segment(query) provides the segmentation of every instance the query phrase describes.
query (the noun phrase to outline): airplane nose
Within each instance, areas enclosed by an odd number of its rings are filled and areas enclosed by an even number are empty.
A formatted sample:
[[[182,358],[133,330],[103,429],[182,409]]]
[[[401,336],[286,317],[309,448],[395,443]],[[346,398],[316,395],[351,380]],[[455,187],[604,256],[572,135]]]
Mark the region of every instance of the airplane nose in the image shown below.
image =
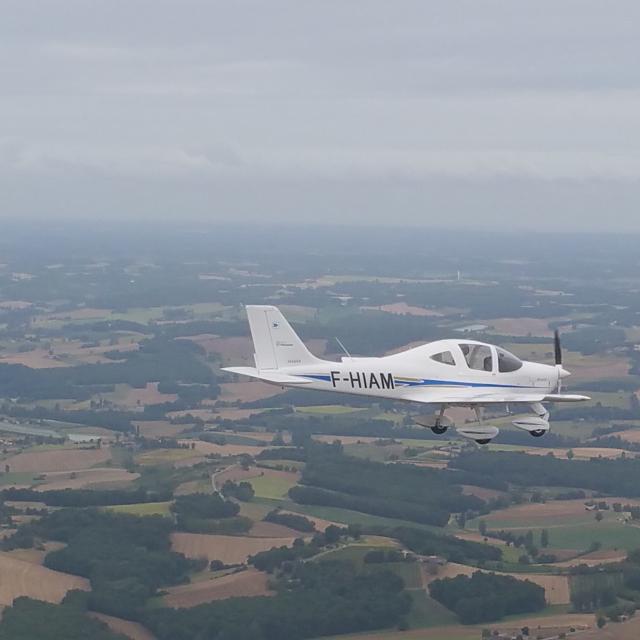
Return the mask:
[[[562,367],[559,367],[559,377],[562,378],[560,379],[565,378],[571,375],[571,373]]]

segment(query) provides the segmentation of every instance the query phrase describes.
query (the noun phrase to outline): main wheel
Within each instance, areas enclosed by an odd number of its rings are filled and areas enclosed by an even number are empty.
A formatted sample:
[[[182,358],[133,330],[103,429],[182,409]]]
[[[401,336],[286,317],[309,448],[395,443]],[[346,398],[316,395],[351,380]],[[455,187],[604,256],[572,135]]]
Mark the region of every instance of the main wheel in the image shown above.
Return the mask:
[[[530,435],[537,438],[544,436],[546,434],[546,430],[544,429],[535,429],[537,430],[533,430],[529,431]]]
[[[475,440],[476,442],[477,443],[483,445],[487,444],[491,442],[491,439],[489,438],[485,438],[487,439],[479,439]]]
[[[441,435],[445,433],[447,431],[448,427],[444,425],[435,425],[431,427],[432,432],[437,435]]]

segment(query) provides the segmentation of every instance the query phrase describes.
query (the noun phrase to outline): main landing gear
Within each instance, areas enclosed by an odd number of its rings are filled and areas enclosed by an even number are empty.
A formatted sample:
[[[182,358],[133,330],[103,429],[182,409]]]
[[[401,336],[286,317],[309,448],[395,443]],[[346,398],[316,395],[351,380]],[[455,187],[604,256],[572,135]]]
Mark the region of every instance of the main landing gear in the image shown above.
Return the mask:
[[[415,422],[421,426],[428,428],[436,435],[444,435],[450,427],[455,427],[458,434],[481,445],[488,444],[499,434],[499,429],[493,425],[489,425],[484,422],[484,406],[474,406],[477,422],[470,424],[455,426],[452,420],[444,415],[447,405],[441,407],[439,411],[433,415],[422,416],[415,418]],[[528,432],[532,437],[539,438],[545,435],[549,430],[549,413],[541,403],[531,403],[531,408],[535,414],[516,417],[512,420],[512,424],[518,428]]]
[[[448,429],[450,425],[451,420],[444,415],[445,407],[442,407],[438,415],[436,416],[435,423],[431,428],[432,432],[436,435],[443,435]]]
[[[444,414],[446,407],[442,407],[437,415],[432,415],[415,417],[415,422],[419,425],[431,429],[434,434],[439,435],[446,433],[449,428],[454,426],[453,421]]]

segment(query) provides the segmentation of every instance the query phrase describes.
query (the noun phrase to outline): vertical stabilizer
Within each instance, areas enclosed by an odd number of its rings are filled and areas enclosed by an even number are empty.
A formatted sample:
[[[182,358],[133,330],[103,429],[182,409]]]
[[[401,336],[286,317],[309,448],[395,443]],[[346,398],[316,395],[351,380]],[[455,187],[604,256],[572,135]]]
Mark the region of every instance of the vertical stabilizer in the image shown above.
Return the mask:
[[[248,305],[246,308],[254,346],[256,367],[260,370],[266,370],[292,366],[316,363],[320,360],[311,354],[277,307],[264,305]]]

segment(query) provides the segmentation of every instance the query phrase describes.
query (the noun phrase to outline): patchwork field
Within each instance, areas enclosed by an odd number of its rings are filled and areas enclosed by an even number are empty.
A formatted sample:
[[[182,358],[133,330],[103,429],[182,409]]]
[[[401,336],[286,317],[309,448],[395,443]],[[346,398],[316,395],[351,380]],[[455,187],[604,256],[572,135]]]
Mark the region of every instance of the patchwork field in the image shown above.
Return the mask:
[[[239,382],[223,383],[220,385],[221,391],[219,399],[226,402],[242,402],[240,403],[251,402],[267,398],[283,393],[282,388],[274,385],[270,385],[259,381],[252,381],[248,380]]]
[[[527,503],[492,512],[482,518],[490,528],[506,528],[513,529],[518,528],[556,526],[567,524],[591,524],[594,520],[594,512],[586,509],[583,500],[555,500],[544,503]],[[621,498],[607,498],[603,500],[609,504],[620,502],[636,504],[637,500]],[[606,519],[615,519],[617,514],[610,510],[602,513]]]
[[[371,310],[382,311],[393,314],[400,315],[409,315],[423,317],[440,317],[445,314],[448,310],[437,311],[425,308],[410,305],[404,302],[389,304],[374,307],[360,307],[364,310]]]
[[[206,558],[210,561],[217,559],[227,564],[245,563],[249,556],[258,552],[281,546],[290,546],[295,538],[294,536],[286,537],[266,538],[184,533],[179,532],[172,534],[172,549],[191,558]]]
[[[0,574],[2,578],[0,582],[0,604],[6,606],[11,604],[16,597],[25,596],[49,602],[59,603],[70,589],[89,590],[89,581],[83,578],[51,570],[32,562],[23,561],[0,552]]]
[[[213,577],[166,589],[168,595],[164,596],[163,601],[167,606],[176,607],[192,607],[207,602],[234,597],[244,597],[274,595],[268,588],[268,575],[252,568],[247,570],[217,578]]]
[[[618,437],[627,442],[632,443],[640,443],[640,428],[635,428],[637,429],[632,429],[614,432],[610,436]]]
[[[148,382],[144,388],[135,388],[125,384],[117,384],[114,393],[103,394],[104,399],[108,400],[118,406],[130,409],[134,409],[148,405],[169,402],[173,402],[179,397],[175,394],[167,394],[158,392],[158,382]]]
[[[570,600],[569,580],[567,576],[557,576],[545,574],[524,574],[493,572],[499,575],[510,575],[518,579],[525,579],[537,584],[545,589],[546,598],[548,603],[552,605],[568,604]],[[425,580],[429,583],[436,579],[445,578],[451,578],[461,575],[471,576],[478,568],[451,562],[449,562],[443,567],[441,567],[436,576],[427,575]]]
[[[299,477],[298,473],[264,469],[259,476],[248,479],[254,489],[256,496],[262,498],[270,498],[277,499],[286,497],[289,489],[297,484]]]
[[[207,354],[219,354],[224,364],[248,365],[253,367],[253,346],[250,337],[220,337],[209,334],[202,334],[186,338],[192,341],[204,349]]]
[[[201,455],[190,449],[174,448],[176,449],[154,449],[146,451],[136,456],[136,462],[144,466],[165,465],[173,465],[182,462],[200,459]]]
[[[254,456],[265,450],[266,446],[261,446],[230,444],[218,444],[202,441],[185,441],[181,440],[178,442],[191,445],[192,442],[196,444],[194,451],[201,455],[214,454],[222,456],[233,456],[247,454]]]
[[[170,508],[171,502],[153,502],[151,503],[143,503],[123,505],[117,505],[105,507],[106,510],[121,513],[126,513],[139,516],[161,515],[169,517],[171,514]]]
[[[549,323],[554,321],[552,318],[506,318],[486,320],[480,320],[479,323],[488,325],[490,327],[489,331],[492,333],[515,336],[535,336],[550,337],[552,332],[549,328]]]
[[[484,519],[489,529],[498,530],[503,529],[521,533],[531,530],[537,538],[543,528],[548,530],[550,548],[561,550],[571,550],[577,553],[586,550],[594,543],[599,543],[604,550],[630,550],[640,547],[640,527],[630,523],[625,523],[624,518],[611,510],[601,511],[602,521],[598,522],[595,518],[595,512],[586,510],[582,500],[575,501],[555,501],[544,504],[530,504],[520,505],[488,514]],[[629,500],[622,498],[606,498],[607,503],[617,502],[637,504],[638,500]],[[472,521],[466,526],[477,529],[477,521]]]
[[[622,551],[611,549],[605,549],[582,555],[576,558],[560,562],[553,563],[553,566],[561,568],[566,567],[571,567],[580,565],[595,566],[623,561],[627,556],[626,551]]]
[[[65,489],[74,489],[125,486],[129,484],[139,477],[139,473],[133,473],[121,468],[113,467],[100,467],[70,472],[65,471],[53,472],[48,472],[44,474],[44,480],[35,487],[35,489],[41,491]]]
[[[19,549],[3,552],[7,557],[41,566],[47,553],[63,548],[66,544],[53,541],[47,541],[40,546],[43,548]]]
[[[2,464],[12,472],[30,472],[39,473],[51,471],[72,471],[86,469],[105,462],[111,458],[111,453],[108,447],[103,447],[98,449],[66,448],[59,448],[41,451],[29,451],[12,456],[3,460]]]
[[[179,424],[172,424],[171,422],[164,420],[160,420],[156,421],[137,421],[133,424],[138,427],[140,431],[140,435],[144,437],[175,437],[190,427],[189,425]]]
[[[280,524],[269,522],[260,521],[254,523],[247,535],[253,537],[269,538],[286,537],[300,537],[307,535],[293,529]]]
[[[134,622],[100,613],[91,612],[89,615],[105,623],[113,631],[122,635],[131,640],[156,640],[154,635],[139,623]]]

